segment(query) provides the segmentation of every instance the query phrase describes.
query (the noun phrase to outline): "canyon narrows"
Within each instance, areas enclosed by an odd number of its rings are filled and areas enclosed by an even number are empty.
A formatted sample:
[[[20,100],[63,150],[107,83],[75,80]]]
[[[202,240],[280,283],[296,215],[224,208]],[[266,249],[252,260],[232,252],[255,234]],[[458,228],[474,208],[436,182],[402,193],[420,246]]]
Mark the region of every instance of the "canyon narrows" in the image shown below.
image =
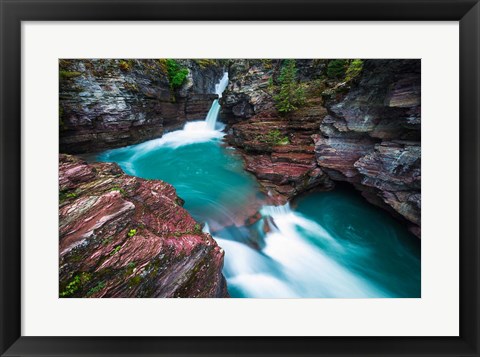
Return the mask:
[[[274,298],[309,297],[420,297],[420,239],[420,209],[420,60],[60,60],[60,152],[82,157],[60,154],[60,297],[263,297]]]

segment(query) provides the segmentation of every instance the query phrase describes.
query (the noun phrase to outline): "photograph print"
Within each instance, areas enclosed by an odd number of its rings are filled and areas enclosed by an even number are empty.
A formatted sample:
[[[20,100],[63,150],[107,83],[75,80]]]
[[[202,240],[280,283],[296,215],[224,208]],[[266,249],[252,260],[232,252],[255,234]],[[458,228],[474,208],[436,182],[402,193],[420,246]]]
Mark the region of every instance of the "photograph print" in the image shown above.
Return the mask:
[[[421,298],[421,59],[142,59],[59,59],[59,298]]]

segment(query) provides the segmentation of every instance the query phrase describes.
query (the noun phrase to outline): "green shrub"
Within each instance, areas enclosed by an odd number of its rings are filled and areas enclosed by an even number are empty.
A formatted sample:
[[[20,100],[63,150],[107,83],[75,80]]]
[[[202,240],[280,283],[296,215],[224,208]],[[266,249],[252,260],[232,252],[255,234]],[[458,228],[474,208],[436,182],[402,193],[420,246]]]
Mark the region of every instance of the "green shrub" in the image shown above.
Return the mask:
[[[74,192],[60,191],[59,194],[59,199],[60,203],[66,200],[71,198],[75,198],[78,197],[78,194]]]
[[[74,294],[83,287],[81,286],[85,284],[91,279],[91,274],[84,272],[81,273],[76,275],[75,275],[71,281],[66,285],[65,289],[61,292],[60,293],[60,297],[68,297]]]
[[[363,61],[360,59],[355,59],[350,62],[348,67],[346,71],[346,74],[345,79],[347,82],[350,81],[356,77],[360,74],[363,68]]]
[[[96,293],[101,290],[105,287],[105,283],[106,282],[102,281],[97,284],[97,285],[92,288],[87,292],[87,296],[90,296]]]
[[[274,146],[283,145],[287,145],[290,143],[288,138],[287,136],[283,136],[279,129],[275,129],[268,132],[265,136],[261,136],[257,137],[257,140],[268,144]]]
[[[305,102],[305,93],[303,88],[296,80],[296,67],[295,60],[291,59],[284,60],[284,61],[278,81],[280,88],[279,93],[274,96],[277,110],[281,113],[286,113],[295,110]]]
[[[167,74],[168,76],[170,87],[173,90],[181,86],[185,80],[188,75],[189,71],[186,67],[181,67],[179,63],[175,60],[171,59],[166,59]]]
[[[336,59],[329,61],[329,62],[327,66],[327,75],[330,79],[331,78],[339,79],[344,77],[347,69],[348,67],[348,61],[344,59]]]

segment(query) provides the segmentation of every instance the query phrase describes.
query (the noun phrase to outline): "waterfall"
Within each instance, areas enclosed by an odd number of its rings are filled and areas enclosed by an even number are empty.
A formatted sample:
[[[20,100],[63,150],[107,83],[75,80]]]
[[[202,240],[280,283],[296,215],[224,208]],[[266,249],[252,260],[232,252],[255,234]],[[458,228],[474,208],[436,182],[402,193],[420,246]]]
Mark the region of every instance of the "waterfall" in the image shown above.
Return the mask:
[[[215,130],[215,127],[220,109],[220,104],[218,103],[218,99],[215,99],[213,102],[205,120],[208,129],[213,130]]]
[[[220,109],[220,105],[217,98],[213,102],[205,120],[207,124],[207,128],[211,130],[215,130],[215,128]],[[228,72],[224,72],[223,76],[220,80],[215,86],[215,93],[221,98],[223,92],[228,84]]]
[[[229,78],[228,77],[228,72],[224,72],[224,74],[220,81],[215,86],[215,94],[217,94],[221,99],[222,95],[222,94],[226,87],[227,87]]]

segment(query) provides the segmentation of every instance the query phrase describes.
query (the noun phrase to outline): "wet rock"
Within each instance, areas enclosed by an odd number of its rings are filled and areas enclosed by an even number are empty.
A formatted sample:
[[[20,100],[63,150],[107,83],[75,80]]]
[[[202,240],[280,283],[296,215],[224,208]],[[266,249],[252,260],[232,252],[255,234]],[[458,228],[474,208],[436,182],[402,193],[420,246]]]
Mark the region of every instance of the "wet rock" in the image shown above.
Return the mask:
[[[345,181],[354,185],[368,201],[383,208],[409,224],[411,231],[420,236],[420,171],[421,155],[420,144],[421,102],[420,60],[364,60],[361,74],[350,82],[323,78],[326,62],[321,60],[297,60],[297,78],[306,89],[306,103],[296,110],[282,116],[276,111],[273,86],[277,84],[281,64],[280,60],[235,60],[229,69],[230,83],[221,100],[224,119],[229,125],[226,141],[240,150],[244,158],[246,170],[256,176],[264,192],[268,194],[274,203],[281,204],[310,189],[332,189],[334,181]]]
[[[189,69],[188,78],[180,88],[171,90],[165,66],[160,60],[131,60],[94,59],[90,60],[60,60],[60,151],[64,153],[78,153],[93,152],[137,143],[162,136],[164,132],[181,128],[186,120],[204,119],[214,98],[215,84],[223,76],[223,66],[217,61],[210,61],[205,65],[201,65],[194,60],[178,60],[182,65]]]
[[[320,134],[312,136],[315,142],[315,152],[318,164],[333,180],[350,182],[372,203],[385,209],[409,222],[411,231],[420,237],[421,211],[420,203],[421,176],[420,116],[421,112],[420,79],[420,60],[365,60],[364,69],[358,81],[343,94],[329,97],[326,102],[327,113],[320,126]]]
[[[210,235],[203,233],[201,227],[186,211],[172,186],[159,180],[147,180],[125,175],[117,165],[112,163],[89,164],[72,156],[60,155],[59,169],[60,191],[59,213],[60,297],[228,297],[222,270],[224,253]]]

